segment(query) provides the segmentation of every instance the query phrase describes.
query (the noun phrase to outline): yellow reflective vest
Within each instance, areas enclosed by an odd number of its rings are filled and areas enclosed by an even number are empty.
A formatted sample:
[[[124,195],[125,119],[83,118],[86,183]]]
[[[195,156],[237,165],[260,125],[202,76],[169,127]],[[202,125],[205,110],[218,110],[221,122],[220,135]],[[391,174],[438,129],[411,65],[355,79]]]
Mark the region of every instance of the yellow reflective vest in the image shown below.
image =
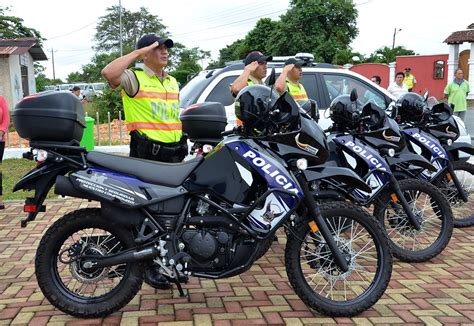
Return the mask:
[[[414,87],[414,83],[416,83],[415,77],[412,75],[410,74],[405,76],[403,82],[407,87],[409,90],[413,88]]]
[[[295,101],[301,105],[308,101],[308,97],[304,86],[300,83],[295,84],[288,80],[286,82],[288,89],[288,91]]]
[[[132,69],[137,78],[139,86],[138,92],[132,97],[128,96],[124,90],[122,90],[122,97],[125,115],[127,130],[130,132],[136,130],[150,139],[156,141],[167,143],[174,143],[179,142],[182,136],[182,126],[179,117],[179,87],[175,78],[169,75],[165,77],[162,82],[156,75],[149,77],[142,69]]]

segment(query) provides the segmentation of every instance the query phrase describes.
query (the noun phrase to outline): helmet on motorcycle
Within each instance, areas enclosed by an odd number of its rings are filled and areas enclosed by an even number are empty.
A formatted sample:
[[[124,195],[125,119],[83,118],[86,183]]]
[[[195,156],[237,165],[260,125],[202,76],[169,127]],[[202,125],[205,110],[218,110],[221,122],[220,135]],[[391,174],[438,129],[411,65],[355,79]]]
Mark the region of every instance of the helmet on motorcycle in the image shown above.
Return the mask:
[[[262,85],[252,85],[246,87],[240,91],[236,98],[235,105],[235,109],[236,117],[243,122],[244,127],[248,130],[256,129],[261,132],[268,127],[272,126],[277,128],[288,124],[296,120],[299,115],[299,107],[292,97],[286,92],[281,96],[274,90]]]
[[[313,99],[308,99],[301,107],[305,113],[306,112],[308,114],[317,122],[319,121],[319,115],[318,106],[317,102]]]
[[[334,130],[341,131],[352,130],[356,128],[356,125],[359,120],[360,109],[358,106],[357,101],[351,101],[350,96],[348,95],[340,95],[334,99],[331,103],[329,107],[330,117],[334,124]]]
[[[396,107],[396,118],[399,123],[408,122],[417,123],[422,122],[423,115],[427,106],[424,99],[416,93],[410,92],[404,94],[397,100]]]

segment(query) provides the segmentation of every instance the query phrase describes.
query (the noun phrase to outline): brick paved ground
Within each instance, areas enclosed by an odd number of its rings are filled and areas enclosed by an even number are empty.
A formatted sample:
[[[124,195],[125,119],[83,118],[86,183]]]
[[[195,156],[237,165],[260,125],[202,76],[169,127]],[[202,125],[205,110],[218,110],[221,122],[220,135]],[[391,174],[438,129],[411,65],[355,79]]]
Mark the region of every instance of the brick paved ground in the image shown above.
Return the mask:
[[[439,257],[428,263],[412,265],[396,262],[389,290],[372,309],[354,318],[328,318],[310,311],[298,298],[290,287],[285,276],[283,261],[284,246],[275,242],[271,251],[248,272],[236,277],[216,281],[193,279],[186,287],[189,291],[189,299],[178,298],[176,291],[156,291],[145,285],[132,302],[121,311],[106,318],[84,321],[66,315],[51,306],[38,289],[34,273],[34,257],[41,235],[51,222],[68,211],[93,205],[84,201],[53,200],[48,202],[48,212],[25,229],[20,229],[19,222],[23,215],[21,202],[8,202],[6,210],[0,213],[0,324],[23,324],[40,325],[48,323],[52,325],[105,324],[137,324],[184,325],[207,325],[212,323],[216,325],[285,324],[293,325],[312,324],[395,324],[399,323],[414,324],[474,324],[474,228],[456,230],[449,246]]]

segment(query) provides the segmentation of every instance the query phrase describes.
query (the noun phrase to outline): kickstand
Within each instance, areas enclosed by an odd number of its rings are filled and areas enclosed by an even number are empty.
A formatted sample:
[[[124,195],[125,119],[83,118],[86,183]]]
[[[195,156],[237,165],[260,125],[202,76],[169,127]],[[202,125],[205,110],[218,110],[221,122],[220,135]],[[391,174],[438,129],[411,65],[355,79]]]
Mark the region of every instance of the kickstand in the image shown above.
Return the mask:
[[[182,288],[181,284],[178,279],[174,279],[176,280],[173,280],[176,285],[177,288],[179,292],[179,296],[182,298],[187,298],[188,296],[188,294],[184,292],[183,288]]]

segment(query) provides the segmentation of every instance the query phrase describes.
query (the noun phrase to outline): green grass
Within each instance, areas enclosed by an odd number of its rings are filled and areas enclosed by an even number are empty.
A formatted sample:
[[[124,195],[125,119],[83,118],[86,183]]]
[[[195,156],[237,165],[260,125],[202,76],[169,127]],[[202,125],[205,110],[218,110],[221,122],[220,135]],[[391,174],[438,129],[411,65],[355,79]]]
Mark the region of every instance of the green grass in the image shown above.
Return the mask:
[[[7,159],[2,162],[3,180],[3,200],[9,200],[18,199],[22,200],[28,197],[33,197],[35,192],[26,192],[21,190],[14,193],[11,191],[20,178],[22,177],[28,172],[36,166],[36,162],[25,159]],[[48,195],[48,198],[53,198],[57,196],[51,190]]]

